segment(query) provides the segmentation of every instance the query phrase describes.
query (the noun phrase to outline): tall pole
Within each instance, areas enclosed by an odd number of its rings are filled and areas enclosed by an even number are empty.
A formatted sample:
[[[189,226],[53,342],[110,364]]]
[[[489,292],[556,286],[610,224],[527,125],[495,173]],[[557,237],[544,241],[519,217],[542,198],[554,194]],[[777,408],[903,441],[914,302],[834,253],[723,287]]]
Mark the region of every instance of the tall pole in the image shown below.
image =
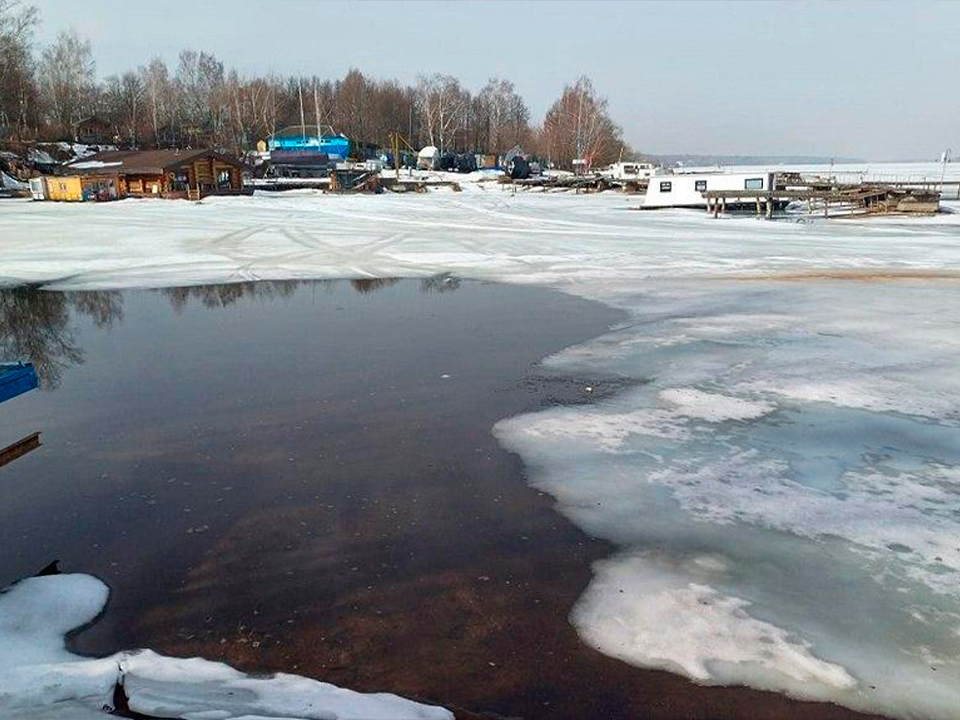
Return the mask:
[[[938,191],[942,194],[945,177],[947,163],[949,162],[951,151],[952,150],[948,149],[943,152],[941,159],[941,163],[942,167],[941,171],[940,186]]]
[[[320,141],[321,134],[320,125],[320,106],[318,96],[317,80],[315,76],[314,81],[314,96],[315,114],[315,118],[318,140],[318,144]]]
[[[393,133],[394,158],[396,178],[399,182],[400,176],[400,170],[399,165],[400,161],[399,152],[399,134],[396,132]]]
[[[303,103],[302,84],[300,76],[298,74],[298,87],[299,105],[301,124],[302,141],[306,143],[305,127],[304,110]]]

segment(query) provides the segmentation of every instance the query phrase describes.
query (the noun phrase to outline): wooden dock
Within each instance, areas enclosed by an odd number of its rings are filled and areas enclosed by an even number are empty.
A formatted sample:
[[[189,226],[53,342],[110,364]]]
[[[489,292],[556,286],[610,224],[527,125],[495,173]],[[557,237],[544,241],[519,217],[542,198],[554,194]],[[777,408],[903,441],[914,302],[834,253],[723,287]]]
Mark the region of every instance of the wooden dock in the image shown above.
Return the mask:
[[[879,183],[872,182],[840,183],[829,178],[801,176],[792,172],[776,176],[773,190],[708,190],[701,193],[706,202],[707,212],[715,217],[725,214],[729,208],[755,207],[757,217],[772,218],[776,211],[792,203],[805,203],[808,215],[820,214],[824,217],[840,217],[899,214],[935,214],[939,209],[942,183],[923,182]]]
[[[498,181],[501,185],[527,190],[538,189],[545,192],[550,191],[601,192],[614,186],[615,184],[596,174],[588,175],[540,175],[522,179],[513,179],[508,176],[501,177]]]

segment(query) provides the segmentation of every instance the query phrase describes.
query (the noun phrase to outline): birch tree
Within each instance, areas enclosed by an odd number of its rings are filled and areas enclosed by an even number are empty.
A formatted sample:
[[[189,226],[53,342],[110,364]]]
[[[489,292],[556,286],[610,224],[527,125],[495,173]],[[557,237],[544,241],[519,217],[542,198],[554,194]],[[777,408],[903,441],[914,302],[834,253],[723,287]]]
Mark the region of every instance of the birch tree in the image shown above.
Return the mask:
[[[60,32],[54,44],[44,50],[42,62],[44,83],[53,123],[59,131],[75,139],[77,125],[92,109],[96,88],[94,72],[95,68],[90,41],[80,37],[74,29]]]
[[[216,144],[222,141],[227,115],[227,105],[225,101],[223,64],[212,54],[190,50],[180,52],[176,81],[180,110],[178,117],[182,124],[181,137],[187,138],[194,145],[204,144],[211,141]]]
[[[516,91],[512,82],[502,78],[491,78],[480,92],[477,99],[478,122],[483,130],[479,135],[483,140],[482,149],[501,155],[514,145],[519,143],[528,129],[529,112],[524,101]]]
[[[153,139],[153,144],[158,147],[170,141],[169,137],[161,138],[161,128],[166,128],[168,132],[172,131],[176,124],[176,96],[173,82],[170,77],[167,67],[163,60],[159,58],[153,58],[147,66],[140,71],[144,90],[144,99]]]
[[[469,95],[462,89],[458,80],[451,75],[435,74],[431,76],[419,76],[417,84],[417,102],[422,128],[429,145],[436,145],[442,154],[458,130],[463,125],[465,107],[469,102]]]

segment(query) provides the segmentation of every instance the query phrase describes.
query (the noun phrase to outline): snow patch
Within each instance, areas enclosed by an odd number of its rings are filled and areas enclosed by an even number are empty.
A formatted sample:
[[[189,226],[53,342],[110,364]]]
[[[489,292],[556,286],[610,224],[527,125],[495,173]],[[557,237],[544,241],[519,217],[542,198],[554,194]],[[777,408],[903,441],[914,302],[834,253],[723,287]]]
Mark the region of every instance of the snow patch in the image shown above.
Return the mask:
[[[669,388],[658,393],[661,399],[675,406],[678,414],[711,422],[720,422],[726,420],[746,420],[760,417],[775,410],[775,405],[768,402],[750,400],[707,392],[693,388]]]
[[[107,162],[103,161],[89,160],[87,161],[83,161],[71,163],[69,167],[73,169],[93,169],[119,166],[124,164],[120,161]]]
[[[688,433],[669,411],[647,408],[628,412],[578,411],[558,408],[542,412],[534,417],[526,416],[529,421],[516,428],[530,441],[548,441],[553,444],[574,442],[607,452],[620,452],[624,450],[627,440],[632,436],[646,436],[658,438],[681,439]],[[502,423],[497,426],[505,431],[509,425]]]
[[[834,691],[853,687],[857,681],[842,667],[813,656],[809,645],[776,626],[749,616],[750,602],[722,594],[703,582],[690,581],[690,574],[708,576],[717,572],[715,561],[688,563],[695,573],[681,572],[663,560],[657,561],[640,556],[626,556],[594,564],[595,577],[574,610],[571,619],[587,642],[607,654],[635,664],[678,672],[700,682],[737,684],[746,682],[763,687],[786,688],[798,696],[816,699],[827,699]],[[766,679],[757,684],[758,675]]]
[[[95,619],[105,605],[110,591],[100,580],[82,573],[27,578],[5,589],[0,596],[0,719],[40,718],[66,720],[108,717],[116,684],[121,683],[132,710],[150,716],[170,718],[216,718],[220,720],[239,720],[245,717],[292,718],[334,720],[452,720],[453,714],[443,708],[421,704],[389,694],[362,694],[303,677],[285,674],[253,678],[223,664],[196,658],[186,659],[165,657],[148,650],[124,652],[100,659],[83,658],[69,653],[64,646],[64,634]]]

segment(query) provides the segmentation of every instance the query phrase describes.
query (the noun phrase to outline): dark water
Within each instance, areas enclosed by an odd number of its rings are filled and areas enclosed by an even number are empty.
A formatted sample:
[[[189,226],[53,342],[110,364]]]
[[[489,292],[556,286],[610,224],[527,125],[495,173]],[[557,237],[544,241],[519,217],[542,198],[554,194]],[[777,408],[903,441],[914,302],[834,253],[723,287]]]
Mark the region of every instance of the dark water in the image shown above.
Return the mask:
[[[107,581],[113,592],[105,617],[74,639],[76,649],[92,654],[145,645],[164,653],[222,659],[246,670],[295,672],[362,690],[395,692],[473,711],[531,717],[847,717],[842,710],[797,704],[777,696],[734,689],[706,690],[664,673],[642,672],[595,653],[581,643],[567,621],[568,612],[590,579],[589,563],[612,550],[588,538],[553,511],[550,499],[527,487],[519,460],[501,450],[489,433],[496,420],[556,402],[582,402],[615,387],[593,379],[579,382],[541,377],[536,364],[543,356],[599,334],[620,317],[611,310],[549,291],[439,279],[433,280],[241,284],[157,291],[54,293],[28,289],[0,290],[0,359],[34,360],[44,388],[0,405],[0,447],[38,429],[44,445],[0,469],[0,586],[59,559],[66,571],[91,572]]]

